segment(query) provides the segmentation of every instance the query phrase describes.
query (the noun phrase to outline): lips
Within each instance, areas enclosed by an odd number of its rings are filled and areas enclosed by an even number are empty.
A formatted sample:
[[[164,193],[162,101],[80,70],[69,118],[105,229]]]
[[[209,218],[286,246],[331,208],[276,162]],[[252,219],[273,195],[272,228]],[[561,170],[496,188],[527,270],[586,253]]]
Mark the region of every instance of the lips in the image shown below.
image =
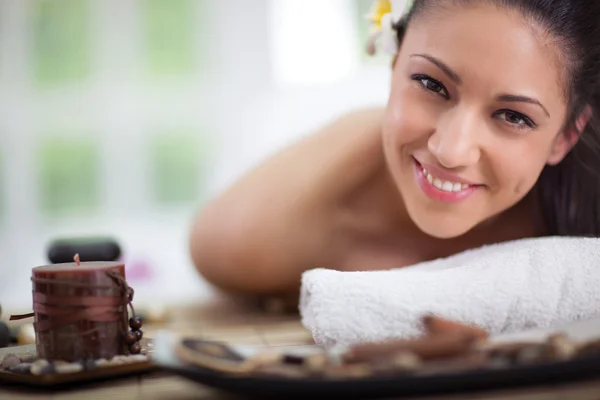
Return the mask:
[[[472,186],[483,186],[476,182],[462,177],[455,174],[449,172],[437,166],[432,164],[422,163],[415,159],[414,159],[417,164],[422,168],[423,168],[435,178],[439,178],[442,182],[445,181],[449,181],[455,183],[466,184]]]
[[[421,165],[417,160],[414,160],[417,180],[421,188],[426,195],[432,199],[446,203],[457,203],[464,200],[473,194],[483,186],[464,179],[440,170],[434,167]]]
[[[459,192],[462,190],[468,189],[470,186],[469,184],[447,180],[443,180],[433,175],[425,168],[421,167],[422,171],[428,182],[438,189],[447,192]]]

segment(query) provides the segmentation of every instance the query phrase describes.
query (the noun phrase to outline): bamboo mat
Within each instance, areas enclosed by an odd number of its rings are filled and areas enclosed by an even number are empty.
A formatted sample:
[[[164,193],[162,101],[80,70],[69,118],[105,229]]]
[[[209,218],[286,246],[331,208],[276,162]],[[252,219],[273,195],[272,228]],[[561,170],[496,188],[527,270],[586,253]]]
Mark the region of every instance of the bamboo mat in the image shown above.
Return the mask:
[[[152,337],[153,329],[166,328],[192,333],[201,337],[239,344],[256,344],[270,346],[304,345],[312,343],[311,335],[301,324],[297,315],[268,314],[236,303],[221,301],[215,303],[182,307],[169,310],[170,319],[160,326],[152,327],[148,326],[144,327],[146,337]],[[31,391],[23,389],[0,387],[0,399],[67,400],[106,400],[163,399],[167,400],[208,399],[233,399],[233,397],[176,376],[161,372],[100,383],[94,383],[72,389],[53,392]],[[581,384],[479,394],[467,396],[463,395],[434,398],[446,400],[473,400],[477,399],[508,400],[600,400],[600,381]],[[421,396],[420,400],[433,400],[433,398]]]

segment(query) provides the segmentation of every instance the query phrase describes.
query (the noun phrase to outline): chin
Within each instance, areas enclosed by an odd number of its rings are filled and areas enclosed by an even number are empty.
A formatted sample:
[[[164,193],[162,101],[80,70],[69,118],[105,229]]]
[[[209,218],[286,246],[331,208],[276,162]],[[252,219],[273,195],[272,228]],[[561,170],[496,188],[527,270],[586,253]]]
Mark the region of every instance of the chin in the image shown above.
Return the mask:
[[[410,217],[415,225],[424,233],[432,237],[439,239],[450,239],[462,236],[471,230],[475,226],[462,217],[454,215],[441,215],[437,213],[425,215],[416,215],[409,211]]]

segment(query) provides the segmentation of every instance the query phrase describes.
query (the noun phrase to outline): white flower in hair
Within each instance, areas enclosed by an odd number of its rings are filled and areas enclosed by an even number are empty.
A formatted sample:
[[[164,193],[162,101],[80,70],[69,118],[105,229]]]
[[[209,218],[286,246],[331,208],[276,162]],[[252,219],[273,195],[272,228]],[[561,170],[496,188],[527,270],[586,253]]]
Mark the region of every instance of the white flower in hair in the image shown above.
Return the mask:
[[[408,10],[411,0],[375,0],[370,12],[368,18],[373,24],[372,32],[367,43],[367,54],[372,55],[381,50],[391,55],[395,55],[397,53],[399,46],[396,30],[394,28],[394,24],[402,18]]]

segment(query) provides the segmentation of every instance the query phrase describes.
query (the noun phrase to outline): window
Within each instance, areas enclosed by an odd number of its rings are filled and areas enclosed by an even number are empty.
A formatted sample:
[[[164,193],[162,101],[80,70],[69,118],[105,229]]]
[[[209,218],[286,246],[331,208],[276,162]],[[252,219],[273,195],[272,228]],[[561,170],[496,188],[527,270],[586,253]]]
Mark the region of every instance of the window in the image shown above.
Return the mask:
[[[44,215],[49,216],[72,214],[96,209],[100,201],[100,191],[99,150],[91,139],[76,137],[53,137],[42,139],[39,149],[38,165],[40,187],[39,198],[40,207]]]
[[[196,21],[197,7],[205,4],[206,0],[143,0],[142,11],[144,50],[148,69],[152,76],[169,76],[194,73],[197,66],[196,59],[196,36],[195,32],[198,21]]]
[[[37,82],[43,85],[51,85],[84,80],[88,77],[91,71],[90,17],[88,0],[38,0],[33,3],[34,7],[33,57],[35,78]]]
[[[155,202],[161,205],[172,205],[186,203],[196,203],[199,199],[202,183],[202,169],[209,153],[209,148],[197,135],[182,133],[163,133],[155,136],[150,143],[151,180],[152,194]]]
[[[347,0],[270,0],[270,32],[274,74],[277,82],[284,85],[321,85],[340,81],[352,76],[357,70],[359,58],[356,53],[357,41],[355,14],[355,5]]]

